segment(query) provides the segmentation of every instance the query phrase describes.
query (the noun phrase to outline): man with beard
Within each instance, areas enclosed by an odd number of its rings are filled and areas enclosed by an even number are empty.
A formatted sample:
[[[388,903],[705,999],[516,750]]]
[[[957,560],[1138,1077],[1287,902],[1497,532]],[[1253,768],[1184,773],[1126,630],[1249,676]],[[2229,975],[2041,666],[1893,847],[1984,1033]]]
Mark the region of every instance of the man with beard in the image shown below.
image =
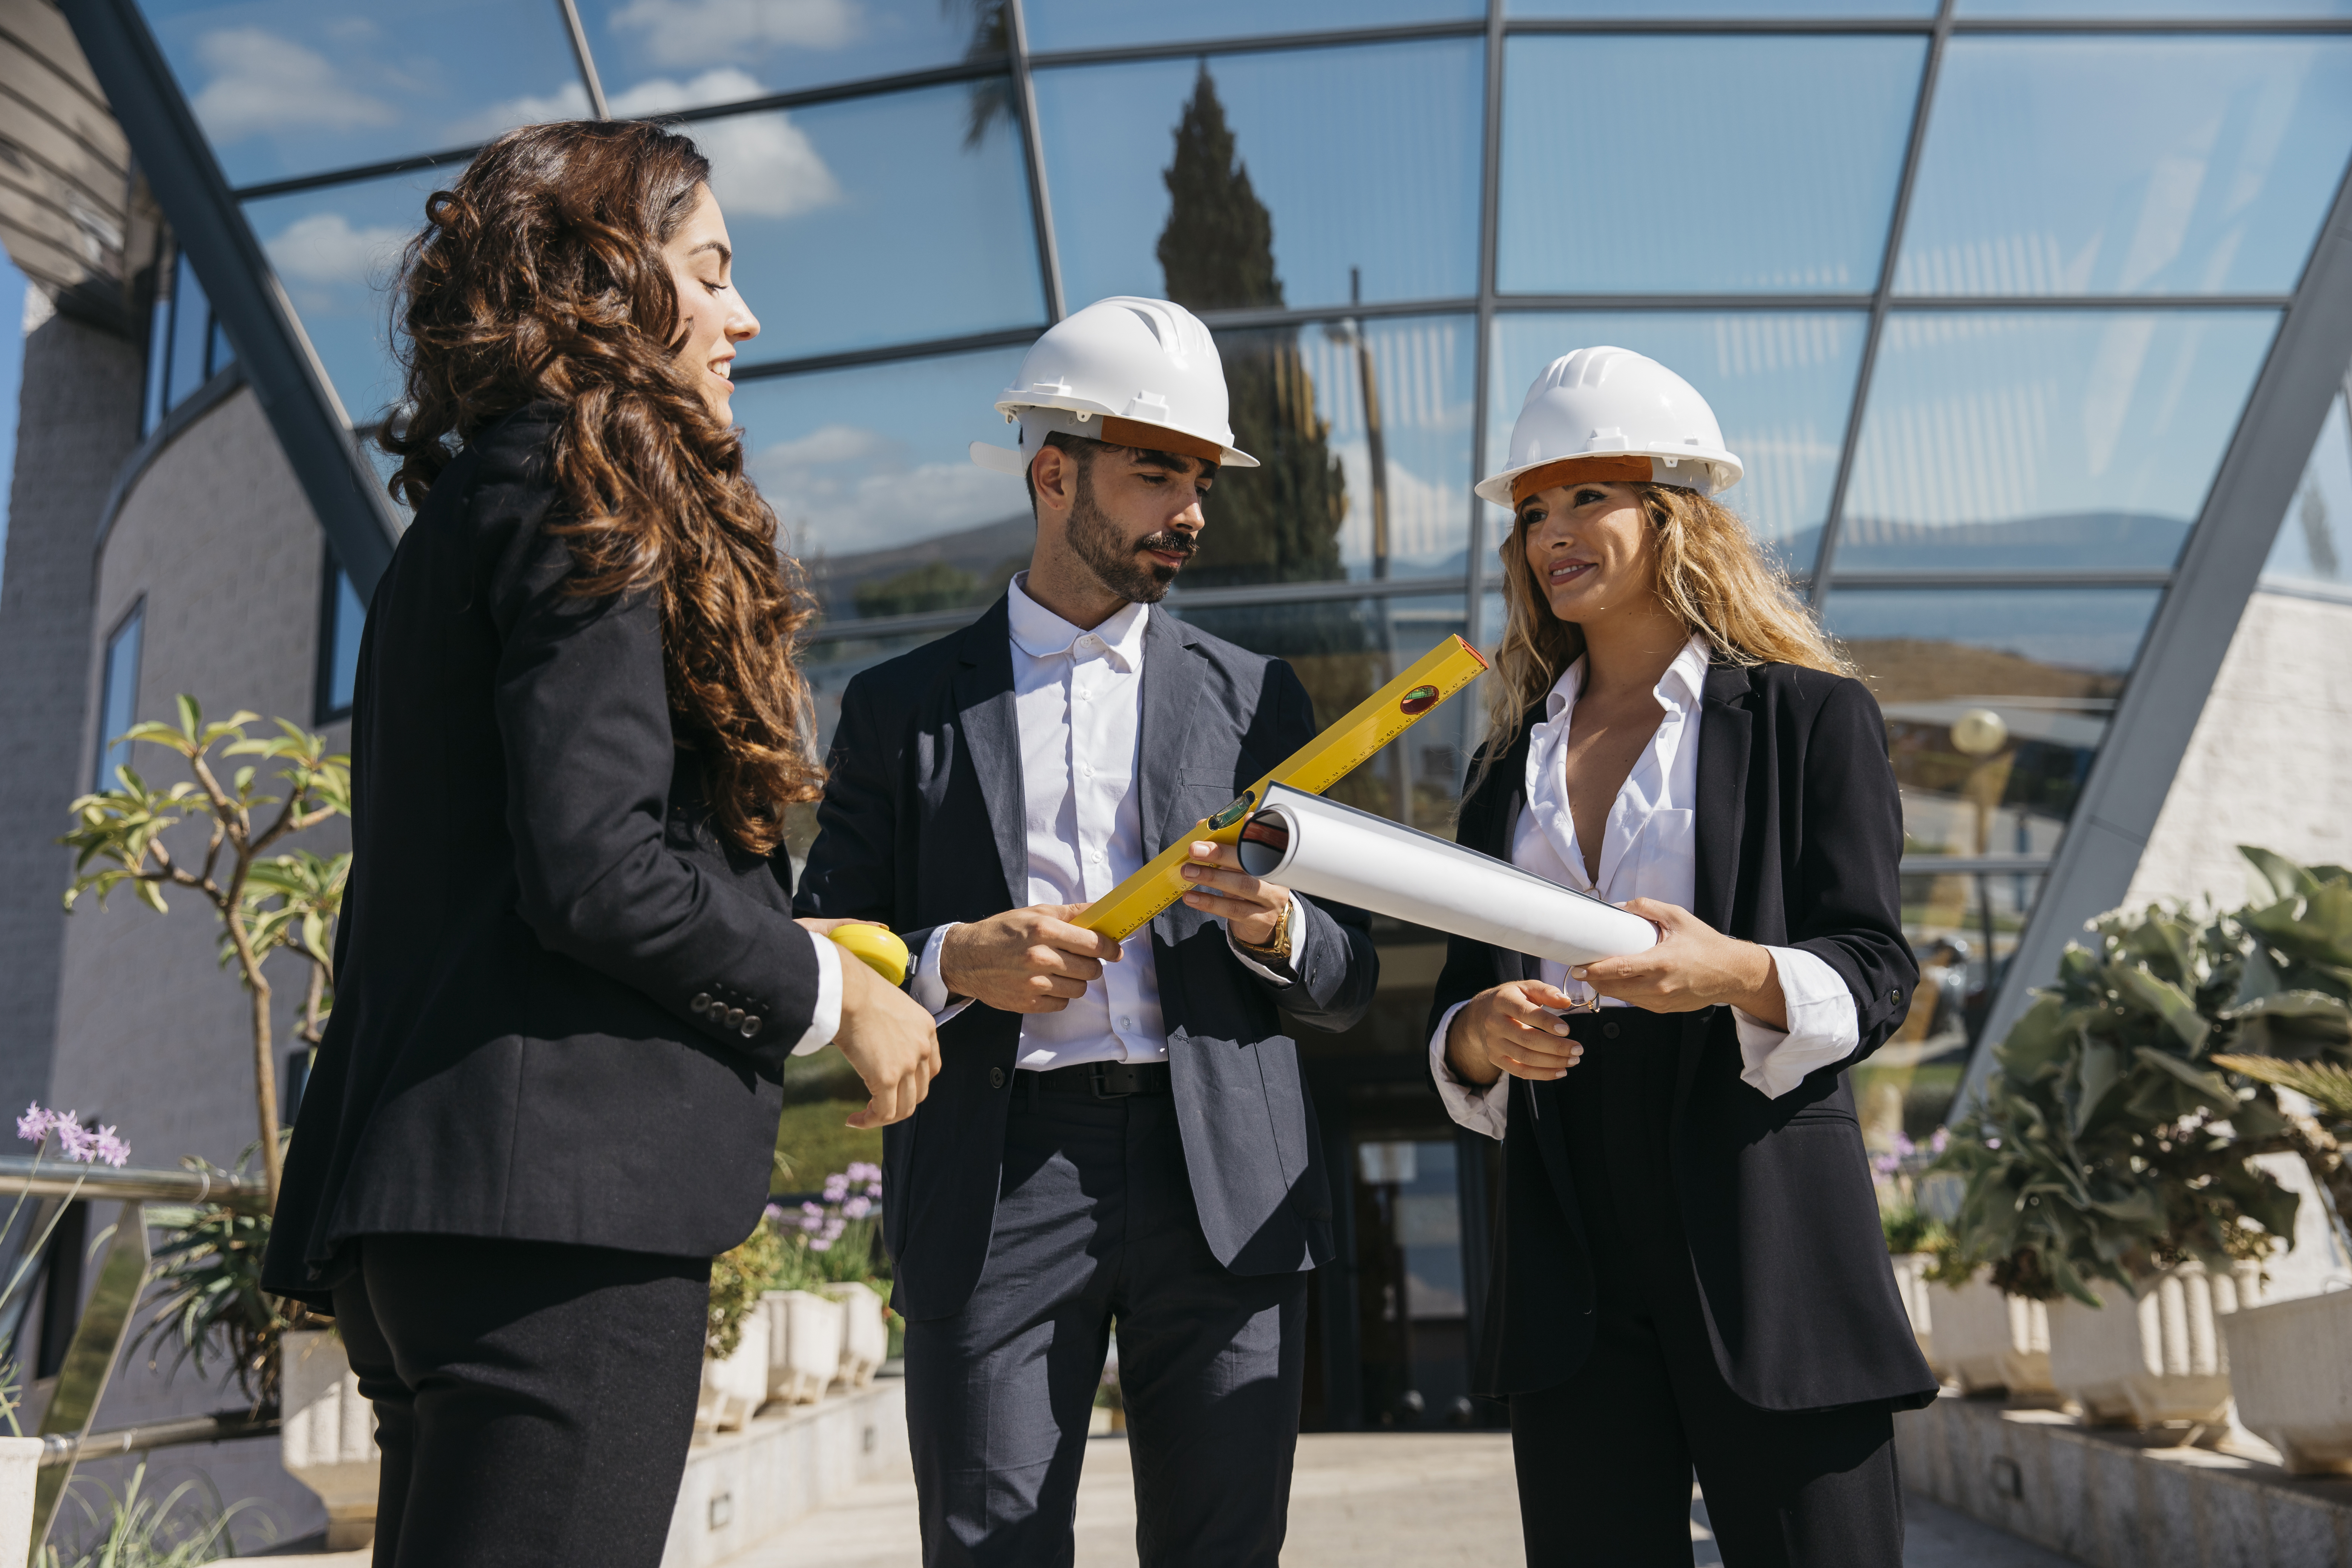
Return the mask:
[[[1316,734],[1311,701],[1288,666],[1204,635],[1156,606],[1198,545],[1203,497],[1223,468],[1256,466],[1232,445],[1222,366],[1205,327],[1167,301],[1118,297],[1080,310],[1039,339],[996,407],[1022,427],[1018,450],[974,445],[976,461],[1026,477],[1038,531],[1031,565],[973,626],[861,674],[847,687],[797,913],[887,922],[919,954],[908,988],[939,1019],[943,1068],[915,1119],[886,1131],[885,1227],[906,1334],[908,1412],[927,1564],[1066,1564],[1089,1415],[1115,1319],[1144,1564],[1275,1565],[1283,1537],[1301,1392],[1306,1271],[1330,1257],[1332,1190],[1286,1018],[1325,1031],[1350,1027],[1371,1001],[1378,965],[1362,918],[1246,876],[1231,848],[1196,843],[1185,898],[1121,944],[1072,924],[1085,907]]]

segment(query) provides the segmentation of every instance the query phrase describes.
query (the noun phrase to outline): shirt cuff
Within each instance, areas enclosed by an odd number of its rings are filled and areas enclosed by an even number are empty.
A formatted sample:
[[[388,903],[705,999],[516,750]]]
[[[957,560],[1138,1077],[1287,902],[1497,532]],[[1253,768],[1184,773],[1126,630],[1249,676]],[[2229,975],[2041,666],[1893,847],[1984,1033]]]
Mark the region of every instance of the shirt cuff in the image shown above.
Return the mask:
[[[1287,929],[1290,934],[1291,946],[1286,963],[1291,973],[1284,973],[1267,965],[1254,956],[1233,938],[1229,923],[1226,929],[1229,946],[1235,955],[1251,972],[1277,985],[1289,986],[1304,970],[1302,960],[1307,941],[1307,926],[1298,895],[1291,892]]]
[[[792,1052],[794,1057],[812,1054],[831,1043],[840,1029],[843,997],[842,953],[838,946],[827,937],[814,932],[807,932],[814,943],[819,979],[817,1002],[810,1023]]]
[[[1449,1116],[1461,1126],[1499,1141],[1504,1138],[1507,1119],[1509,1082],[1507,1074],[1488,1086],[1469,1085],[1455,1075],[1446,1058],[1445,1041],[1454,1017],[1468,1003],[1454,1004],[1442,1017],[1429,1042],[1433,1078]]]
[[[1794,1089],[1812,1070],[1847,1058],[1859,1044],[1858,1013],[1851,990],[1835,971],[1817,955],[1794,948],[1769,947],[1781,987],[1789,1028],[1779,1031],[1740,1009],[1733,1009],[1743,1063],[1742,1080],[1774,1100]]]
[[[934,1016],[935,1026],[949,1021],[971,1005],[971,998],[951,996],[940,973],[940,958],[944,938],[961,922],[946,922],[933,929],[908,987],[908,994]]]

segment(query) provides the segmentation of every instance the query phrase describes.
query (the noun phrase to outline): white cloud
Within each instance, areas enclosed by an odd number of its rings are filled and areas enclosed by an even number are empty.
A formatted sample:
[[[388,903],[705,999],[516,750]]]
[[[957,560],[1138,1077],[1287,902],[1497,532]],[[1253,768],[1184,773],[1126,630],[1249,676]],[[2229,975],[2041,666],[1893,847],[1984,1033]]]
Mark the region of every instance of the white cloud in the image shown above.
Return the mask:
[[[859,15],[855,0],[630,0],[612,16],[614,29],[637,33],[651,61],[663,66],[690,66],[741,58],[745,53],[777,47],[830,49],[846,45],[859,34]]]
[[[292,283],[323,286],[377,281],[390,273],[408,236],[397,228],[382,226],[354,227],[343,214],[325,211],[298,220],[264,243],[265,249],[281,279]]]
[[[229,142],[257,132],[296,130],[343,132],[393,123],[396,116],[392,107],[345,84],[335,66],[317,52],[257,27],[236,27],[206,33],[197,41],[197,55],[211,77],[193,102],[194,112],[215,140]]]
[[[803,557],[853,554],[900,546],[1026,511],[1022,482],[962,461],[914,463],[902,444],[871,428],[835,424],[760,450],[751,460],[751,474],[786,526],[789,546]]]

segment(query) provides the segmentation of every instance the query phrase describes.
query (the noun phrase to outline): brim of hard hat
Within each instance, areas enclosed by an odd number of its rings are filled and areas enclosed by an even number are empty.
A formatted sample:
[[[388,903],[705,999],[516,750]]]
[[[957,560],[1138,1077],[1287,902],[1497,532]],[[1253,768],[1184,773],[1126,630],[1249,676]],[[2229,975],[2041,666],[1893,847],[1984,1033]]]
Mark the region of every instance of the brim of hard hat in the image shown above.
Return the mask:
[[[1015,477],[1024,475],[1035,454],[1014,448],[1003,448],[987,443],[972,442],[969,448],[971,458],[978,466],[992,471]],[[1234,447],[1223,447],[1220,462],[1221,468],[1253,468],[1261,466],[1257,458]]]
[[[1507,510],[1513,507],[1512,488],[1516,479],[1524,473],[1580,456],[1601,458],[1649,457],[1654,462],[1654,483],[1677,484],[1710,496],[1719,494],[1738,483],[1745,471],[1740,460],[1727,452],[1661,454],[1639,452],[1612,452],[1557,456],[1508,468],[1477,483],[1474,488],[1476,496]],[[1692,485],[1674,477],[1655,478],[1661,458],[1671,455],[1677,463],[1706,464],[1711,477],[1707,486]]]

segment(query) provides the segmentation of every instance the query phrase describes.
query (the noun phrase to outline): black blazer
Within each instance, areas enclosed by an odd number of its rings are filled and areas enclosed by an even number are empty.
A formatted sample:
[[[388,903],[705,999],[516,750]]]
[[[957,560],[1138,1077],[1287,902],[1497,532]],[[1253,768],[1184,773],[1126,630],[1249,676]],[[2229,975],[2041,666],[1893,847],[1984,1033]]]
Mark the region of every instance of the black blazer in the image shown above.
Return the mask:
[[[709,828],[694,756],[677,746],[665,687],[658,613],[649,594],[593,600],[566,593],[570,552],[542,527],[555,498],[544,460],[557,410],[533,405],[484,433],[446,468],[400,543],[373,600],[361,652],[352,724],[354,860],[336,942],[337,1000],[295,1127],[266,1273],[268,1289],[321,1302],[346,1239],[373,1233],[432,1233],[583,1244],[654,1253],[709,1256],[742,1241],[766,1202],[781,1102],[781,1065],[814,1016],[819,981],[810,938],[792,921],[781,863],[734,849]]]
[[[938,924],[982,920],[1026,902],[1024,804],[1006,602],[1002,599],[972,626],[858,675],[845,689],[824,801],[796,901],[803,914],[884,921],[919,954]],[[1303,973],[1286,989],[1252,973],[1231,952],[1222,923],[1178,903],[1148,928],[1158,970],[1181,1133],[1204,1236],[1219,1262],[1241,1275],[1307,1269],[1331,1256],[1331,1189],[1295,1045],[1276,1010],[1318,1030],[1346,1029],[1369,1007],[1379,964],[1360,911],[1304,900]],[[896,1263],[896,1305],[914,1320],[961,1310],[987,1258],[1022,1016],[973,1005],[940,1029],[943,1068],[913,1118],[886,1129],[885,1238]],[[1147,857],[1233,799],[1317,733],[1309,699],[1288,665],[1216,639],[1154,607],[1146,622],[1137,784]]]
[[[1918,971],[1901,928],[1898,880],[1903,821],[1878,705],[1861,683],[1794,666],[1715,664],[1705,680],[1698,734],[1695,915],[1736,937],[1817,954],[1845,980],[1856,1003],[1861,1041],[1847,1059],[1818,1068],[1790,1093],[1771,1100],[1746,1083],[1730,1008],[1685,1015],[1669,1151],[1693,1263],[1722,1376],[1739,1397],[1768,1410],[1810,1409],[1875,1401],[1925,1404],[1937,1390],[1895,1289],[1846,1068],[1875,1050],[1904,1020]],[[1593,1284],[1551,1084],[1512,1080],[1504,1152],[1505,1193],[1479,1374],[1481,1391],[1500,1395],[1545,1388],[1571,1377],[1591,1349]],[[1461,810],[1461,844],[1508,859],[1536,710]],[[1452,1005],[1496,984],[1535,975],[1535,960],[1455,937],[1438,984],[1429,1030]]]

